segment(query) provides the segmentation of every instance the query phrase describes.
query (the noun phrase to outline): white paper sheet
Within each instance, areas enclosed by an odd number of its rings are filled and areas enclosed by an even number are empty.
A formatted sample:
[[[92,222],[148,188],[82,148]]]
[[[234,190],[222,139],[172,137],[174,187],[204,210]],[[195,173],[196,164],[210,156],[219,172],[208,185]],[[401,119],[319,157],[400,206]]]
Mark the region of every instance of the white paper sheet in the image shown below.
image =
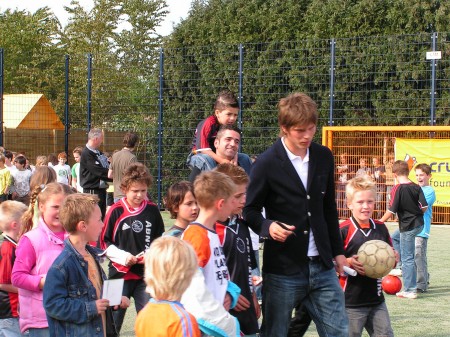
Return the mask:
[[[121,301],[122,294],[124,282],[124,279],[111,279],[113,280],[108,280],[104,281],[103,287],[102,298],[104,299],[108,299],[110,303],[108,304],[111,306],[120,305]]]

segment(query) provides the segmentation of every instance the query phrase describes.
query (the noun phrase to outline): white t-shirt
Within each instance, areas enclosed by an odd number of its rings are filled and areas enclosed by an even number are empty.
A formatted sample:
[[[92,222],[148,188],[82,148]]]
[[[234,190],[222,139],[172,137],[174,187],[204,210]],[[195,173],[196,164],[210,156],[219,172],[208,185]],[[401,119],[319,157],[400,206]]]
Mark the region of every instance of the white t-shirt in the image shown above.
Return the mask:
[[[13,171],[12,170],[11,174],[13,178],[14,186],[14,190],[18,195],[19,197],[23,197],[30,193],[30,180],[32,173],[31,171],[26,169],[21,171],[17,169]]]
[[[66,164],[62,165],[58,164],[52,167],[56,172],[57,178],[57,182],[69,185],[69,177],[71,177],[71,170],[69,165]]]

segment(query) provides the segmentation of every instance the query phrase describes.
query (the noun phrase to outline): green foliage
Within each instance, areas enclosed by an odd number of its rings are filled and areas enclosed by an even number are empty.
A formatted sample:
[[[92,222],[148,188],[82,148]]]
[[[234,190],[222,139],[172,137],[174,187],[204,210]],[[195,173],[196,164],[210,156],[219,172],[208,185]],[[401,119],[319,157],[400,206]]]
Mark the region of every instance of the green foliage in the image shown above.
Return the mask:
[[[0,14],[0,47],[4,49],[5,62],[4,87],[5,92],[11,94],[45,92],[47,97],[53,102],[53,107],[58,111],[64,111],[63,97],[59,88],[64,87],[64,57],[59,45],[60,29],[59,22],[48,7],[44,7],[31,14],[25,11],[15,11],[7,10]]]
[[[158,54],[157,49],[160,44],[160,39],[155,30],[167,13],[165,0],[124,0],[120,1],[104,0],[95,0],[93,9],[88,12],[75,0],[66,9],[71,16],[68,24],[65,28],[62,40],[68,53],[72,55],[85,55],[90,52],[93,58],[92,71],[92,97],[93,125],[117,130],[115,121],[123,121],[125,125],[132,123],[139,126],[145,119],[140,116],[158,112],[150,100],[149,87],[154,91],[157,87],[153,81],[152,75],[158,60]],[[71,90],[76,94],[72,100],[75,105],[81,105],[86,99],[86,95],[80,94],[86,91],[86,72],[72,72],[73,76]],[[83,68],[87,68],[87,57],[81,57],[78,62],[84,62]],[[84,122],[82,117],[72,114],[74,120]],[[86,113],[80,110],[81,116]],[[151,118],[154,122],[157,118]]]
[[[243,45],[243,121],[245,137],[244,149],[251,153],[258,153],[257,144],[266,146],[257,135],[259,128],[275,128],[274,109],[279,98],[290,92],[300,90],[309,92],[320,105],[320,117],[327,118],[330,107],[330,69],[331,57],[330,38],[336,37],[335,74],[335,96],[333,121],[335,125],[346,124],[379,124],[383,125],[408,123],[427,124],[429,111],[430,63],[424,60],[425,52],[431,50],[430,32],[448,23],[449,6],[443,1],[328,0],[293,1],[233,0],[212,0],[208,1],[194,1],[189,17],[178,25],[171,36],[164,41],[165,52],[172,55],[165,61],[166,77],[165,91],[178,92],[181,101],[171,100],[171,107],[185,106],[185,101],[201,98],[207,101],[212,94],[209,89],[227,86],[233,90],[236,85],[239,45]],[[186,74],[195,73],[196,79],[173,81],[167,81],[173,72],[186,78]],[[417,110],[416,118],[405,120],[412,108]],[[205,116],[205,112],[192,114],[197,121]],[[186,57],[186,48],[197,51],[201,48],[201,53],[195,52]],[[193,94],[192,80],[196,81]],[[407,36],[402,38],[394,37],[402,34]]]
[[[70,16],[68,25],[63,28],[47,7],[32,13],[8,10],[0,14],[0,47],[5,48],[5,93],[44,92],[62,118],[64,110],[64,55],[70,55],[70,123],[73,128],[86,128],[86,111],[89,102],[92,109],[92,126],[99,126],[114,131],[135,130],[141,135],[142,159],[156,162],[158,137],[163,136],[163,173],[165,185],[188,176],[185,160],[191,146],[194,130],[198,122],[212,113],[212,106],[218,92],[225,87],[240,95],[243,133],[243,151],[251,155],[260,153],[276,139],[278,133],[276,106],[280,98],[293,91],[305,91],[319,104],[319,127],[325,125],[429,125],[431,82],[430,61],[425,60],[425,52],[432,50],[431,32],[446,30],[450,23],[450,5],[446,1],[367,0],[194,0],[188,17],[177,25],[170,36],[161,39],[155,30],[167,13],[165,0],[94,0],[93,10],[87,11],[74,0],[66,8]],[[436,50],[442,50],[443,58],[436,66],[436,120],[439,125],[450,123],[449,38],[448,33],[439,33]],[[87,102],[88,54],[92,56],[92,100]],[[331,69],[334,73],[333,106],[331,106]],[[163,121],[159,115],[160,103],[163,110]],[[162,135],[158,129],[162,124],[164,128]],[[163,79],[163,91],[158,87]],[[164,75],[160,79],[160,66]]]

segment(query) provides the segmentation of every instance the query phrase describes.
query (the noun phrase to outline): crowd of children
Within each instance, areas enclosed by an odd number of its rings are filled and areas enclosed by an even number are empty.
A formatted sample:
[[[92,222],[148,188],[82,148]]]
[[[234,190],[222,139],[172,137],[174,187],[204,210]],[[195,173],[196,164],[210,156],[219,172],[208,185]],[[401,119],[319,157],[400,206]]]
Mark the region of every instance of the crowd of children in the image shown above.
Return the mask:
[[[250,176],[235,162],[219,163],[215,169],[200,173],[193,183],[181,181],[170,186],[164,201],[174,223],[166,232],[160,210],[147,196],[153,180],[147,167],[137,162],[130,163],[121,173],[120,183],[113,182],[123,192],[123,197],[112,202],[103,220],[96,195],[82,193],[79,164],[82,148],[78,147],[72,151],[76,163],[71,169],[67,164],[67,153],[36,157],[36,166],[30,166],[25,156],[7,151],[0,152],[0,228],[2,235],[0,250],[0,297],[1,303],[0,336],[118,336],[132,296],[137,314],[135,329],[137,337],[152,336],[257,336],[259,332],[260,305],[256,295],[256,279],[251,275],[257,266],[249,226],[242,214]],[[400,243],[398,248],[403,270],[404,290],[396,296],[415,299],[418,291],[427,291],[429,274],[427,269],[426,252],[431,220],[431,207],[436,195],[429,185],[432,169],[425,163],[415,167],[418,186],[408,179],[409,170],[406,162],[396,161],[391,168],[398,184],[392,189],[391,200],[385,215],[378,221],[372,218],[376,204],[379,200],[376,182],[362,167],[355,178],[342,180],[342,187],[351,216],[339,225],[348,265],[356,270],[357,277],[339,275],[345,298],[345,308],[349,321],[349,336],[361,336],[364,327],[371,335],[393,336],[389,315],[381,288],[381,280],[367,278],[355,252],[368,240],[382,240],[392,245],[388,229],[383,222],[394,214],[399,217]],[[213,145],[216,131],[220,125],[234,123],[240,107],[231,91],[222,91],[217,98],[214,114],[200,124],[189,161],[216,159]],[[102,289],[107,279],[123,279],[122,297],[119,305],[111,306],[109,300],[103,297]],[[311,320],[308,313],[299,305],[288,334],[306,330]],[[109,259],[108,274],[100,266],[105,257]]]
[[[76,165],[73,166],[73,171],[67,163],[67,154],[64,152],[59,153],[58,156],[51,154],[47,156],[39,155],[36,158],[35,165],[32,165],[27,157],[23,154],[13,152],[0,147],[0,202],[8,200],[15,200],[23,203],[28,206],[30,202],[34,187],[32,183],[33,176],[35,176],[39,167],[51,168],[55,175],[54,180],[63,184],[76,186],[77,190],[81,192],[81,188],[78,188],[76,174],[72,182],[72,175],[77,173]],[[74,151],[74,158],[77,163],[79,160],[79,155],[77,156],[81,148],[77,147]]]

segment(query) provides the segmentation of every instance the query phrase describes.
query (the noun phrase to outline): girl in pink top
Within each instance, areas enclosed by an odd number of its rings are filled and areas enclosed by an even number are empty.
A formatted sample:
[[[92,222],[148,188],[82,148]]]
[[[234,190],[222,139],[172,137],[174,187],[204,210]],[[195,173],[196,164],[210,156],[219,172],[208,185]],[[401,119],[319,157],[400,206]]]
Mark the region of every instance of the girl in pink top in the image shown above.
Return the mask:
[[[31,196],[31,201],[28,211],[24,214],[21,235],[16,251],[16,258],[12,272],[12,284],[19,288],[20,327],[22,333],[27,332],[30,337],[39,336],[49,336],[47,319],[43,304],[43,294],[42,289],[44,285],[46,274],[55,259],[62,251],[64,247],[64,240],[67,235],[59,220],[59,208],[65,197],[73,191],[69,186],[55,182],[44,186],[37,186]],[[38,200],[40,216],[38,226],[31,230],[33,226],[34,205]]]

